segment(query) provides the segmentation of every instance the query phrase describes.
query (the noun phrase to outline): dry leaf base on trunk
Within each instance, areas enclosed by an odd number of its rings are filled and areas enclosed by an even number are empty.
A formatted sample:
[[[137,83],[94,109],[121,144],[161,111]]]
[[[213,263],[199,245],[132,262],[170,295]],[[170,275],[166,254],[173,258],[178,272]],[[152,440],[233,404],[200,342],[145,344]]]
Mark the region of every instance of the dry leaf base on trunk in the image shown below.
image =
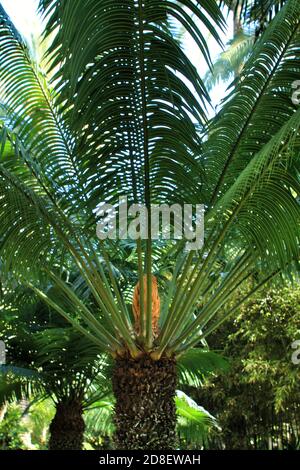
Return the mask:
[[[165,358],[155,361],[145,354],[138,359],[124,358],[116,358],[113,377],[113,389],[116,400],[114,422],[116,427],[115,438],[115,444],[118,449],[141,450],[176,449],[176,416],[175,399],[177,377],[176,370],[176,364],[173,359]]]

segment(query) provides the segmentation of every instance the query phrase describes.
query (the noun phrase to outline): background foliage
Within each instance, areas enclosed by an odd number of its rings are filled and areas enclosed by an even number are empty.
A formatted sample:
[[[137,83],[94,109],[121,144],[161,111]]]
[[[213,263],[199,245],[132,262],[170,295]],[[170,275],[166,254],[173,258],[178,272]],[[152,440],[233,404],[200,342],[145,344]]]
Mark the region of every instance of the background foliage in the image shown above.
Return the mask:
[[[243,306],[232,321],[225,323],[216,334],[211,337],[211,345],[224,349],[224,354],[230,359],[230,369],[226,374],[222,373],[211,379],[195,393],[196,400],[205,406],[215,414],[222,429],[222,435],[211,440],[211,445],[219,447],[224,445],[228,448],[295,448],[299,446],[300,428],[300,366],[292,363],[292,343],[300,337],[300,286],[289,286],[280,290],[274,289],[266,290]]]

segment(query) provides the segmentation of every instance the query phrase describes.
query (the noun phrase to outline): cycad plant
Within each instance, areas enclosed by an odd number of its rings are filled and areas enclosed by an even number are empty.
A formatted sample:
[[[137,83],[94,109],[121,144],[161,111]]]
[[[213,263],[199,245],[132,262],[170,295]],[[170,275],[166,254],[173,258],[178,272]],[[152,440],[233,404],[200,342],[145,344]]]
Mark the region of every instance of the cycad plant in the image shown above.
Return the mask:
[[[218,41],[218,32],[225,25],[216,0],[71,0],[42,0],[39,6],[48,19],[45,34],[54,38],[48,52],[48,73],[32,61],[27,49],[2,7],[0,33],[0,76],[2,111],[0,178],[1,255],[4,275],[12,274],[96,345],[115,359],[113,387],[116,400],[115,413],[115,443],[122,449],[173,449],[176,445],[176,414],[174,401],[178,359],[204,340],[219,324],[216,313],[251,275],[257,281],[239,302],[228,309],[225,315],[232,315],[241,303],[265,283],[297,267],[299,247],[298,163],[300,111],[292,101],[292,83],[300,76],[300,6],[298,0],[288,0],[258,40],[235,88],[220,112],[209,124],[205,118],[209,98],[200,76],[176,38],[176,30],[181,24],[192,37],[209,64],[210,58],[205,35],[207,31]],[[201,249],[185,251],[185,240],[156,240],[151,238],[152,204],[205,204],[205,241]],[[112,239],[98,240],[95,226],[101,219],[99,209],[104,201],[114,206],[126,197],[129,205],[142,203],[147,217],[143,235],[136,240]],[[77,269],[83,281],[75,285],[69,281],[69,273]],[[111,261],[116,255],[123,260],[123,270],[116,270]],[[81,293],[86,288],[94,298],[93,309]],[[54,297],[49,282],[61,294]]]
[[[78,450],[82,449],[85,426],[83,417],[84,411],[107,396],[111,396],[111,387],[106,377],[107,358],[99,354],[97,346],[65,322],[54,312],[50,310],[41,302],[28,298],[28,292],[19,289],[14,295],[14,308],[7,307],[2,309],[0,325],[0,335],[5,342],[7,351],[7,360],[5,365],[0,366],[0,404],[25,399],[32,403],[45,400],[50,397],[55,406],[55,414],[50,425],[49,450]]]

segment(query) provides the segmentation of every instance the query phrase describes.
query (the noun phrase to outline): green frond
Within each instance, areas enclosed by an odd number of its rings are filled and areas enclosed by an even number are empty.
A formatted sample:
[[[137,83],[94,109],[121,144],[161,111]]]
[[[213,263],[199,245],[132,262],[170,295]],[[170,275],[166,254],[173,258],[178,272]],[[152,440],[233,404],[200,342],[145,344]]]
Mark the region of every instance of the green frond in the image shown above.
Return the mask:
[[[278,12],[286,2],[288,0],[222,0],[221,3],[225,5],[231,9],[235,13],[236,17],[246,22],[252,21],[256,21],[260,24],[260,29],[264,29],[264,24],[271,20]]]
[[[203,382],[207,376],[215,372],[228,370],[229,366],[228,361],[219,354],[215,352],[199,348],[194,348],[187,351],[181,356],[178,358],[178,362],[177,364],[179,381],[180,383],[198,387],[202,386]]]
[[[197,43],[207,61],[209,57],[207,45],[201,30],[189,15],[192,11],[197,19],[218,40],[216,26],[222,26],[221,13],[214,1],[197,2],[198,6],[191,0],[177,1],[139,0],[99,1],[91,0],[84,3],[77,0],[70,2],[41,2],[41,6],[49,17],[46,33],[50,34],[59,25],[56,37],[49,52],[51,68],[59,67],[56,76],[59,103],[64,106],[66,118],[76,137],[75,152],[88,183],[87,188],[88,199],[96,205],[105,197],[105,201],[114,200],[121,195],[127,195],[132,201],[143,202],[179,199],[191,185],[199,186],[199,177],[203,172],[198,162],[201,140],[194,124],[202,125],[205,121],[205,103],[208,99],[203,83],[196,70],[173,37],[167,25],[167,17],[184,25]],[[176,129],[177,139],[172,138]]]
[[[211,212],[212,217],[222,217],[224,222],[230,220],[245,238],[247,246],[251,246],[259,252],[264,262],[274,266],[279,265],[284,266],[288,260],[298,259],[299,241],[299,205],[296,197],[299,193],[300,187],[298,182],[291,173],[293,166],[292,162],[299,162],[297,157],[300,141],[300,114],[299,109],[279,131],[261,150],[250,162],[246,168],[241,172],[235,182],[219,201]]]
[[[26,45],[12,23],[2,6],[0,6],[0,95],[1,105],[5,108],[7,115],[7,125],[13,131],[17,132],[18,138],[22,145],[30,155],[32,160],[31,171],[35,170],[44,186],[58,198],[69,198],[71,185],[73,197],[78,197],[80,183],[76,166],[73,157],[73,142],[65,124],[62,120],[61,113],[54,103],[54,93],[48,85],[46,76],[34,62]]]
[[[242,69],[252,50],[254,43],[254,39],[253,35],[244,33],[243,31],[237,34],[232,41],[229,42],[225,51],[223,51],[214,63],[213,68],[206,73],[204,80],[207,89],[210,91],[221,82],[227,82],[232,80],[241,73]]]
[[[40,396],[43,394],[42,377],[36,370],[12,365],[2,365],[0,368],[0,407],[6,403],[10,403],[15,401],[24,399],[24,397],[29,398],[34,395],[38,395]]]
[[[292,115],[296,109],[291,99],[293,81],[298,79],[300,72],[300,52],[299,48],[300,32],[300,3],[294,0],[290,0],[275,18],[263,36],[256,44],[252,53],[241,74],[239,82],[235,87],[227,104],[222,109],[209,130],[209,136],[205,150],[207,182],[205,186],[209,191],[202,195],[208,203],[214,203],[235,180],[251,159],[280,129]]]
[[[92,409],[86,411],[84,417],[86,429],[85,433],[88,438],[90,434],[94,435],[96,433],[103,437],[111,437],[114,431],[113,416],[113,411],[114,403],[112,398],[107,400],[102,400],[95,403]]]
[[[192,445],[193,447],[198,449],[203,447],[207,442],[209,428],[218,427],[216,419],[206,410],[201,406],[197,405],[197,403],[181,391],[177,391],[176,399],[175,397],[178,419],[177,428],[178,430],[179,438],[183,440],[186,445]]]

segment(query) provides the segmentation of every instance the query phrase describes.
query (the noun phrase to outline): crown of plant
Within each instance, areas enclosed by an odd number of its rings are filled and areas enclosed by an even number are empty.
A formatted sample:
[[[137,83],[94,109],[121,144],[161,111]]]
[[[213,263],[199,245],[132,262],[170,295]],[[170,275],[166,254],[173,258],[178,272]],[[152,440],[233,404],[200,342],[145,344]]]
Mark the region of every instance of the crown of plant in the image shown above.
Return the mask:
[[[299,193],[300,107],[292,101],[293,83],[300,75],[300,0],[287,0],[256,44],[219,113],[208,123],[206,107],[209,96],[201,77],[181,46],[175,23],[191,35],[207,62],[211,64],[209,47],[203,29],[220,42],[219,32],[225,25],[219,2],[211,0],[40,0],[40,8],[48,20],[44,33],[51,43],[47,52],[48,72],[38,66],[0,3],[0,99],[1,103],[0,202],[1,275],[16,278],[102,350],[111,354],[128,353],[135,359],[146,351],[157,361],[163,356],[181,356],[206,338],[251,295],[266,283],[280,275],[299,271],[300,223]],[[203,248],[186,253],[184,241],[156,240],[151,236],[152,205],[184,204],[205,205],[205,234]],[[147,240],[98,240],[95,231],[100,218],[97,209],[103,201],[115,206],[127,194],[129,206],[143,204],[147,209]],[[251,279],[256,282],[239,302],[231,305],[232,295]],[[133,316],[128,305],[128,294],[139,277],[133,300]],[[161,309],[153,273],[160,272]]]

